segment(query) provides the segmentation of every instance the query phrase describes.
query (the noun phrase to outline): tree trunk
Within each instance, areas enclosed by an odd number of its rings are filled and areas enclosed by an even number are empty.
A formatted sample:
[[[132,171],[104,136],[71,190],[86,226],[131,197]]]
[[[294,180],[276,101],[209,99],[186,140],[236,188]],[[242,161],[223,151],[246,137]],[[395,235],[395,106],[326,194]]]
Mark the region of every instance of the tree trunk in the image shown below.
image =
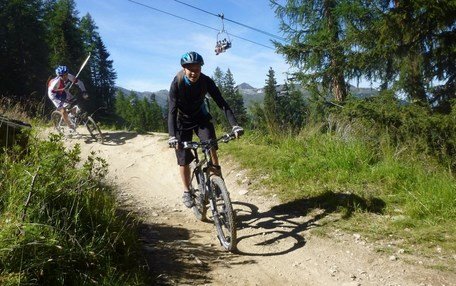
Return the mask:
[[[345,81],[343,75],[339,73],[339,74],[334,76],[333,79],[332,85],[333,93],[335,100],[335,101],[340,102],[344,102],[347,96],[347,90]]]
[[[346,85],[343,74],[343,53],[340,47],[335,47],[337,48],[330,49],[329,52],[331,59],[331,68],[330,66],[331,73],[330,75],[332,79],[331,86],[335,101],[339,102],[343,102],[346,98],[347,94]],[[339,28],[337,22],[332,14],[332,10],[336,5],[335,1],[331,0],[327,0],[324,2],[325,16],[328,21],[328,28],[331,33],[331,40],[333,44],[338,43],[339,39]]]

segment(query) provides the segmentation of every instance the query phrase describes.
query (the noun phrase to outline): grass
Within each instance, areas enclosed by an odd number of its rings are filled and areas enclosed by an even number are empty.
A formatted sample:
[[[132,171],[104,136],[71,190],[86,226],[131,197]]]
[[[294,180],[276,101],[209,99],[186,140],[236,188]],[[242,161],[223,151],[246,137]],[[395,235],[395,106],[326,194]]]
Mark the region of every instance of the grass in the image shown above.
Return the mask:
[[[302,205],[309,209],[322,209],[340,215],[343,219],[326,224],[327,227],[342,228],[349,232],[358,232],[374,241],[399,241],[397,247],[409,249],[424,256],[442,256],[447,259],[446,267],[455,270],[453,255],[456,255],[456,178],[445,168],[440,166],[432,159],[414,151],[413,144],[409,146],[393,146],[384,138],[369,140],[355,136],[348,137],[328,132],[322,132],[316,127],[309,127],[297,136],[280,136],[272,137],[252,132],[243,137],[241,144],[227,144],[221,150],[236,158],[243,167],[250,169],[253,176],[261,178],[253,185],[259,189],[267,189],[278,196],[284,204]],[[440,252],[436,253],[436,244]]]
[[[0,154],[1,165],[0,170],[0,285],[148,285],[147,276],[144,272],[144,264],[141,255],[136,229],[138,222],[131,214],[121,211],[115,200],[113,188],[103,183],[103,179],[107,172],[106,163],[103,159],[92,156],[85,162],[81,162],[79,156],[80,151],[78,146],[66,151],[59,136],[52,136],[46,141],[40,141],[32,137],[29,146],[26,150],[8,150]]]

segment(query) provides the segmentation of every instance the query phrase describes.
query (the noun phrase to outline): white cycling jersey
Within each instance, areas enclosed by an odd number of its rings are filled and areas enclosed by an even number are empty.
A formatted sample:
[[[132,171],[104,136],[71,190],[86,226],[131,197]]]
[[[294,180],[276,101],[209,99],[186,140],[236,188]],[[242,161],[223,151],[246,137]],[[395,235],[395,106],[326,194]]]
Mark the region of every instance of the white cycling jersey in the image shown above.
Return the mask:
[[[70,82],[72,82],[78,86],[82,92],[86,91],[85,87],[82,81],[77,79],[74,75],[68,73],[68,81],[65,83],[61,76],[58,76],[49,81],[48,86],[48,96],[51,100],[57,109],[68,106],[67,101],[71,100],[73,96],[71,94],[69,90],[65,89],[65,85]]]

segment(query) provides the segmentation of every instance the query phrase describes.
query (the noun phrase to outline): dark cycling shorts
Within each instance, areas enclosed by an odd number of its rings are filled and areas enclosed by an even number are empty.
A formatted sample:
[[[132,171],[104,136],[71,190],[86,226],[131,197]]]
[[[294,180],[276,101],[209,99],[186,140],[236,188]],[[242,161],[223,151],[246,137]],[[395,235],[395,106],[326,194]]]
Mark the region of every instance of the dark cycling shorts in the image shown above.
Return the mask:
[[[214,125],[209,121],[206,122],[199,124],[189,128],[181,128],[176,131],[176,137],[179,142],[192,141],[193,135],[193,131],[201,141],[206,141],[210,139],[216,139]],[[190,164],[193,160],[194,156],[191,150],[187,149],[176,149],[177,164],[181,166]],[[214,148],[217,150],[217,147]]]

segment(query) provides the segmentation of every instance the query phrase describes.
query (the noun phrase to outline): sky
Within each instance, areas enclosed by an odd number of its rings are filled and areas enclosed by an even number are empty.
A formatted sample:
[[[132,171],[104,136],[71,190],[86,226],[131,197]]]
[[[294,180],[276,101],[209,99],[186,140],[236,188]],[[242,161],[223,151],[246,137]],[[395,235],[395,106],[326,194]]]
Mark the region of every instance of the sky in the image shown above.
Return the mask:
[[[282,55],[276,54],[270,36],[228,21],[224,20],[224,30],[230,34],[232,48],[216,56],[214,50],[218,32],[222,30],[222,22],[220,18],[178,2],[183,2],[214,14],[224,13],[225,18],[278,36],[283,36],[279,29],[279,21],[269,4],[269,0],[251,0],[247,1],[233,0],[218,1],[214,0],[133,0],[140,3],[213,28],[211,29],[146,7],[127,0],[76,0],[76,9],[80,18],[89,13],[98,27],[98,31],[108,51],[117,75],[116,85],[133,91],[156,91],[168,89],[176,73],[181,69],[180,59],[183,54],[189,51],[196,51],[203,56],[205,63],[202,72],[211,77],[218,66],[225,73],[229,68],[234,77],[236,84],[247,83],[256,88],[264,87],[269,68],[273,68],[278,84],[284,83],[289,66]],[[262,44],[259,45],[237,38],[241,37]]]

